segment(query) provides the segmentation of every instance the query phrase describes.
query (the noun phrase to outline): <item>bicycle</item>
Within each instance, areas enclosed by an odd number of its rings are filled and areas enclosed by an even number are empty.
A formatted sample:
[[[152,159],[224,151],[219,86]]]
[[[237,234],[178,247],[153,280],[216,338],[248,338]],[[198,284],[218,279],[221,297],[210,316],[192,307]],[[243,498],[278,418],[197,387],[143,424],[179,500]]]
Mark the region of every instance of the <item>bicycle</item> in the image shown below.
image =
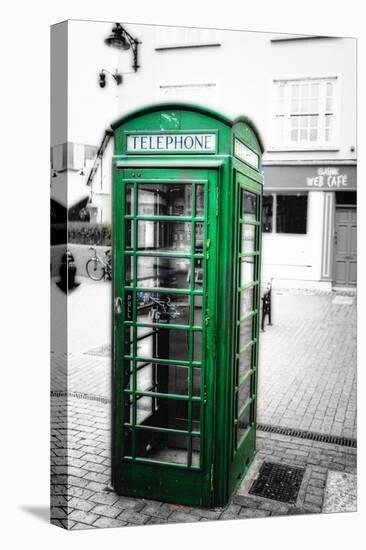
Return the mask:
[[[112,263],[111,252],[108,248],[105,252],[105,259],[103,260],[97,253],[96,247],[93,246],[88,249],[94,251],[94,255],[86,263],[86,271],[88,275],[91,279],[95,281],[106,280],[112,280]]]

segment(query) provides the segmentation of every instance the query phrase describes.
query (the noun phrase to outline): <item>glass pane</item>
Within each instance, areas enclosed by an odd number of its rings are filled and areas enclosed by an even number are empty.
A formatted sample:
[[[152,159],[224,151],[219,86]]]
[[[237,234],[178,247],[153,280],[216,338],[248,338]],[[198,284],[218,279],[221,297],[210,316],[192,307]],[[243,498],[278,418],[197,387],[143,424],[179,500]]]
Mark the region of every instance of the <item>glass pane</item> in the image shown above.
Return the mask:
[[[137,424],[141,424],[145,422],[152,415],[153,411],[153,398],[146,396],[136,396],[136,405],[137,415],[136,420]]]
[[[246,402],[250,397],[251,395],[251,376],[248,376],[250,377],[246,380],[239,386],[237,394],[237,409],[239,415],[240,411]]]
[[[284,116],[276,116],[276,129],[277,139],[280,141],[278,142],[282,142],[284,137]]]
[[[154,332],[149,328],[143,327],[145,328],[139,328],[137,332],[137,356],[146,357],[153,357],[155,349],[155,336]]]
[[[277,195],[277,233],[292,233],[296,234],[298,233],[302,234],[306,233],[307,217],[307,194],[302,195],[298,194],[296,195]]]
[[[144,362],[138,362],[136,369],[136,389],[139,391],[153,391],[154,379],[154,369],[152,363]]]
[[[190,260],[182,258],[160,257],[146,257],[140,256],[137,261],[137,285],[149,288],[160,287],[185,289],[189,288],[189,282]]]
[[[153,392],[189,396],[189,367],[173,365],[162,365],[157,363],[145,362],[137,362],[136,371],[136,383],[137,391],[149,391]],[[193,368],[192,373],[193,378],[192,383],[192,395],[199,397],[201,393],[201,368]]]
[[[172,184],[139,184],[138,189],[138,215],[191,216],[192,211],[191,204],[191,195],[192,191],[191,184],[181,183],[176,183]]]
[[[239,347],[238,349],[240,350],[252,340],[252,328],[253,318],[250,318],[242,324],[240,326],[238,330],[239,330]]]
[[[185,330],[180,330],[156,328],[152,330],[149,328],[137,327],[137,334],[138,339],[137,346],[137,352],[139,357],[150,358],[155,358],[188,361],[189,359],[189,332]]]
[[[194,353],[193,360],[198,362],[201,361],[202,357],[202,349],[201,351],[202,343],[202,332],[198,331],[194,331],[193,333],[194,347]]]
[[[247,314],[251,311],[253,310],[253,300],[254,290],[253,288],[249,288],[245,290],[240,292],[240,317],[242,317]]]
[[[314,98],[318,98],[319,96],[319,84],[317,83],[312,83],[311,86],[311,96]]]
[[[203,281],[203,260],[201,259],[196,259],[194,260],[195,270],[195,277],[194,286],[196,290],[200,290],[202,289]]]
[[[291,141],[298,141],[298,130],[291,130]]]
[[[124,351],[125,355],[132,355],[133,353],[133,345],[132,347],[133,341],[133,328],[131,327],[125,327],[125,334],[124,347]]]
[[[196,216],[201,218],[204,214],[205,193],[205,189],[204,185],[196,185]]]
[[[126,220],[125,225],[125,249],[127,250],[131,250],[133,245],[133,236],[132,229],[133,225],[131,224],[134,223],[130,220]]]
[[[192,456],[191,461],[192,467],[199,468],[200,462],[200,438],[198,437],[193,437],[192,440]]]
[[[255,194],[243,191],[242,194],[242,214],[244,218],[256,220],[256,213],[257,197]]]
[[[242,379],[246,373],[246,372],[252,368],[252,360],[253,346],[252,346],[244,352],[240,354],[238,361],[237,368],[238,366],[238,374],[237,383],[239,383]]]
[[[187,457],[188,437],[183,435],[174,435],[174,438],[168,435],[145,430],[138,430],[136,433],[136,456],[139,458],[145,458],[153,461],[170,463],[175,464],[187,465]]]
[[[254,225],[250,225],[242,224],[241,229],[241,252],[251,252],[255,251],[255,227]]]
[[[195,296],[194,299],[194,325],[197,326],[202,326],[202,307],[203,297],[201,296]]]
[[[202,223],[196,223],[195,226],[195,253],[203,253],[204,243],[204,224]]]
[[[126,285],[130,285],[132,283],[133,279],[133,258],[130,256],[125,256],[125,283]]]
[[[189,325],[189,296],[187,295],[168,294],[156,292],[145,292],[137,292],[137,323],[170,323],[182,325]]]
[[[138,221],[138,250],[145,250],[161,252],[173,252],[175,251],[187,253],[191,252],[191,224],[188,222],[176,222],[154,221]]]
[[[317,141],[317,129],[311,129],[310,132],[310,141]]]
[[[241,261],[240,285],[241,286],[243,286],[254,281],[254,257],[244,257]]]
[[[250,405],[244,412],[242,416],[239,420],[237,426],[237,445],[239,445],[241,440],[250,424]]]
[[[126,192],[125,199],[126,200],[125,207],[126,215],[132,215],[134,214],[133,207],[133,185],[131,184],[126,184],[126,189],[125,194]]]
[[[300,140],[302,141],[306,141],[307,139],[308,133],[307,129],[301,129],[300,132]]]

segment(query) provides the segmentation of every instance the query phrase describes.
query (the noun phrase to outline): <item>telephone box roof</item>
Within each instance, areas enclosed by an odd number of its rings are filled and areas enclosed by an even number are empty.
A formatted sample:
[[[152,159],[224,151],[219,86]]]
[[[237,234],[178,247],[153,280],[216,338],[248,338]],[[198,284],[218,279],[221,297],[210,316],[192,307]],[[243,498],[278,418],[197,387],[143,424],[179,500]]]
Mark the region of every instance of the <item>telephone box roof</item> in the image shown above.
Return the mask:
[[[196,104],[173,102],[166,103],[158,103],[146,106],[135,110],[123,116],[111,123],[111,127],[114,131],[120,126],[133,119],[153,112],[170,109],[200,113],[215,119],[231,127],[238,123],[242,122],[247,124],[253,130],[255,134],[262,152],[265,150],[263,142],[256,126],[250,118],[243,115],[233,118],[203,106]]]

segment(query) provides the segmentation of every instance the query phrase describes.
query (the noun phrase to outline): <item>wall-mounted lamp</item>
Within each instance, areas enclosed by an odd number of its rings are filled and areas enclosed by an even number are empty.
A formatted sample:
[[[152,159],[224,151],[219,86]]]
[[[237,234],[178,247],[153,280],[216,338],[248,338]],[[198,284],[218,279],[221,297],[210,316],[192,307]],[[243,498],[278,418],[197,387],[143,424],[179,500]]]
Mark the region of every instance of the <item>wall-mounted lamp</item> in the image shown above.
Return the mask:
[[[118,23],[116,23],[112,30],[111,34],[103,41],[109,46],[121,50],[127,50],[132,48],[133,56],[133,64],[132,66],[135,72],[137,71],[140,66],[138,63],[138,45],[142,43],[138,41],[138,39],[134,38]]]
[[[57,177],[57,173],[54,169],[52,175],[53,178]]]
[[[123,79],[121,74],[117,72],[117,68],[116,70],[114,74],[113,74],[108,71],[104,69],[102,69],[102,70],[99,74],[99,86],[103,89],[106,85],[106,76],[105,72],[111,75],[115,81],[117,85],[121,84]]]

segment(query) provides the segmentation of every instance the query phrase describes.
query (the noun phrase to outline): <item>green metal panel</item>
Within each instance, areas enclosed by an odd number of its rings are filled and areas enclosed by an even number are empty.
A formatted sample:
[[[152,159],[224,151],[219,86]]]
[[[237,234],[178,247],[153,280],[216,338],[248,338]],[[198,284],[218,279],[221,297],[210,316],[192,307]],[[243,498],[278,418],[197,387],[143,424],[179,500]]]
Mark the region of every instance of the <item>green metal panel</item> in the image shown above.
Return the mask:
[[[225,504],[248,467],[255,453],[255,423],[259,328],[261,186],[260,163],[262,145],[254,126],[247,118],[242,117],[233,122],[220,114],[194,106],[167,104],[147,108],[124,117],[112,125],[115,132],[115,146],[113,186],[113,295],[118,311],[113,310],[113,485],[118,493],[200,506],[217,506]],[[198,136],[197,143],[216,143],[205,150],[160,150],[160,144],[193,144],[193,136]],[[249,347],[252,351],[249,371],[239,380],[235,369]],[[243,317],[239,311],[239,299],[252,293],[250,309]],[[248,268],[253,270],[250,282],[240,283],[240,272],[246,276]],[[242,209],[255,203],[255,212],[242,215]],[[249,419],[242,434],[240,421],[244,417]],[[131,150],[130,143],[143,145],[142,150]],[[238,410],[237,401],[246,397]],[[241,348],[243,326],[245,346]]]

